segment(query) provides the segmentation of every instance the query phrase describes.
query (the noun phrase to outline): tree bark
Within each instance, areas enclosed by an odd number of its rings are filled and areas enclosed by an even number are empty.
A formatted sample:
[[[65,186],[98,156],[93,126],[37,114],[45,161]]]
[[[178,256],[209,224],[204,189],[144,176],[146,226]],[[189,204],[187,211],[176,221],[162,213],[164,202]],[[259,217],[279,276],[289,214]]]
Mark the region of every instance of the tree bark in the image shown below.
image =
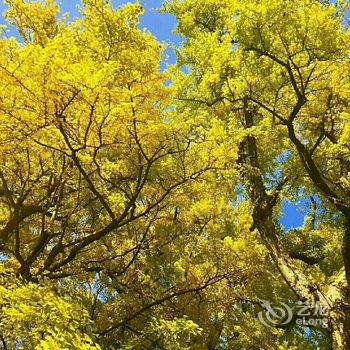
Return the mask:
[[[329,317],[329,321],[328,328],[330,332],[332,343],[332,350],[350,350],[349,335],[349,330],[348,326],[349,317],[344,310],[344,306],[337,306],[330,311]]]
[[[242,166],[243,176],[247,182],[247,192],[253,205],[253,218],[254,226],[258,231],[265,245],[268,249],[281,275],[289,287],[295,294],[300,301],[308,302],[312,310],[315,306],[316,301],[329,310],[328,319],[328,330],[330,335],[333,350],[350,350],[350,287],[350,216],[346,221],[346,226],[344,231],[343,252],[343,256],[346,279],[346,286],[342,289],[337,286],[330,286],[329,290],[330,294],[325,295],[318,287],[310,284],[306,275],[296,265],[291,257],[284,251],[279,242],[279,228],[273,219],[273,208],[276,203],[277,198],[268,194],[265,187],[261,174],[261,170],[258,158],[258,150],[254,136],[248,135],[241,145],[241,149],[240,162]],[[253,117],[250,111],[246,110],[244,115],[245,127],[248,129],[254,125]]]
[[[343,317],[342,321],[343,331],[343,336],[345,345],[345,349],[350,350],[350,215],[347,215],[345,219],[345,226],[343,238],[342,254],[345,270],[346,281],[347,283],[344,292],[344,298],[342,308],[342,313]]]

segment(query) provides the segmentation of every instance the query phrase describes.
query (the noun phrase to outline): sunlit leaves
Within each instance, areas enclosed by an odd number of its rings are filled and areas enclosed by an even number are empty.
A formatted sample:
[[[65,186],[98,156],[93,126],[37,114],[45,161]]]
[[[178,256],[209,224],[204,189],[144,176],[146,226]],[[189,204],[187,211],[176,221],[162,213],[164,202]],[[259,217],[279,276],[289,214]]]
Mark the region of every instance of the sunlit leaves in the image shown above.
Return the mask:
[[[24,349],[29,348],[41,350],[48,349],[75,349],[96,350],[101,348],[97,345],[95,345],[92,339],[91,326],[87,312],[83,310],[77,301],[70,301],[60,297],[52,290],[49,283],[44,283],[40,286],[33,284],[24,284],[21,280],[16,278],[12,271],[1,264],[1,281],[0,296],[1,318],[0,326],[2,339],[6,342],[8,347]]]

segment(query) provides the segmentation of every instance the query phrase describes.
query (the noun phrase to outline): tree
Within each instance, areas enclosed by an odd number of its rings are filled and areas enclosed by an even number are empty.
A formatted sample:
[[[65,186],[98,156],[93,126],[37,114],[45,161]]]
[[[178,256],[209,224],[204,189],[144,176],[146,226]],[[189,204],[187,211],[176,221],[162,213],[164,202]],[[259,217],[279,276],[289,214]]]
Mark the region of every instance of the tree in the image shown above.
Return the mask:
[[[224,291],[227,285],[248,277],[255,270],[248,268],[241,273],[235,265],[238,259],[235,251],[224,244],[222,238],[233,224],[229,187],[223,185],[226,177],[233,176],[234,170],[224,166],[234,159],[225,155],[226,145],[218,146],[218,137],[225,138],[225,132],[215,119],[204,128],[195,119],[175,113],[173,107],[173,89],[165,86],[170,74],[160,72],[159,66],[163,48],[148,32],[138,29],[138,18],[143,9],[137,4],[129,4],[115,10],[110,2],[99,0],[85,0],[81,9],[81,17],[73,22],[59,16],[59,6],[53,1],[30,2],[21,0],[7,0],[9,8],[5,15],[9,23],[17,27],[22,40],[2,36],[0,59],[1,88],[0,97],[1,141],[0,192],[0,222],[1,266],[5,286],[0,295],[1,315],[1,340],[3,349],[20,348],[102,348],[107,349],[155,347],[177,349],[189,347],[194,339],[201,339],[201,323],[211,324],[209,317],[215,305],[219,305],[223,295],[216,295],[214,285],[221,285]],[[211,335],[206,329],[204,340]]]
[[[159,69],[164,47],[148,31],[138,29],[138,20],[143,11],[139,4],[130,4],[114,9],[111,1],[83,0],[80,18],[70,22],[54,0],[37,1],[5,0],[8,8],[4,18],[17,29],[22,39],[8,38],[4,33],[0,40],[0,160],[0,346],[4,349],[254,349],[349,349],[350,215],[348,199],[349,185],[348,37],[345,5],[313,0],[242,1],[226,0],[175,0],[167,2],[165,9],[178,18],[178,31],[186,40],[178,51],[178,64],[164,72]],[[263,300],[287,302],[294,311],[299,301],[307,301],[311,312],[320,306],[328,311],[328,327],[298,325],[293,315],[291,323],[267,328],[256,316],[269,306]],[[309,199],[310,211],[302,228],[287,231],[279,223],[284,200],[296,201],[301,198]]]
[[[240,148],[237,164],[240,168],[241,180],[245,195],[250,204],[253,223],[251,228],[259,233],[259,241],[265,245],[276,269],[295,296],[295,300],[308,301],[311,309],[319,302],[329,309],[329,332],[334,349],[350,349],[350,218],[349,185],[349,35],[346,25],[346,2],[329,3],[315,0],[282,1],[212,1],[208,0],[186,1],[168,1],[165,9],[175,14],[179,22],[177,30],[187,39],[179,52],[178,68],[187,70],[188,74],[180,73],[175,82],[179,90],[179,109],[203,110],[210,115],[215,115],[225,124]],[[302,229],[286,232],[278,222],[281,211],[281,202],[286,199],[295,200],[312,195],[312,206],[317,202],[322,210],[316,210],[317,216],[310,216]]]

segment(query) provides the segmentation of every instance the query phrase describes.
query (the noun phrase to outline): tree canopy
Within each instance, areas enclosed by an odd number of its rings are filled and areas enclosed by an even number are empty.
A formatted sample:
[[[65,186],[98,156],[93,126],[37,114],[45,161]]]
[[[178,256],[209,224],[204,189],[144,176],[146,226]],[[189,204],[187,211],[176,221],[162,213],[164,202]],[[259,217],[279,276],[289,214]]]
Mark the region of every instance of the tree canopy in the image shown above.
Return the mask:
[[[315,0],[167,0],[162,10],[177,16],[177,31],[185,40],[176,50],[178,62],[164,71],[160,68],[165,47],[152,34],[139,28],[139,18],[144,10],[138,2],[114,8],[110,0],[82,0],[79,19],[71,20],[62,15],[56,1],[4,0],[8,7],[4,18],[17,28],[20,38],[0,36],[0,70],[0,349],[15,349],[126,349],[207,350],[250,349],[350,349],[350,70],[347,1],[330,2]],[[268,307],[265,301],[288,304],[293,313],[302,302],[309,313],[326,309],[327,324],[298,324],[295,313],[289,322],[265,326],[257,316]],[[303,199],[310,208],[301,228],[285,228],[280,224],[285,200],[295,203]]]

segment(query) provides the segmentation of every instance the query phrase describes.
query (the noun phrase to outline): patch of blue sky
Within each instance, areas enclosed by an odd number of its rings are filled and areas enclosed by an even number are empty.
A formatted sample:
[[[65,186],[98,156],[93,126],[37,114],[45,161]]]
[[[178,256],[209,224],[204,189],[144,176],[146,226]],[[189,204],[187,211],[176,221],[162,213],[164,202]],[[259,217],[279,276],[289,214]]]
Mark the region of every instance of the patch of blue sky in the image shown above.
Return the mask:
[[[309,201],[305,199],[301,199],[298,203],[293,203],[289,201],[283,201],[282,208],[283,213],[279,221],[282,226],[286,229],[294,229],[303,226],[304,221],[306,216],[310,213]]]
[[[285,150],[285,151],[280,154],[280,155],[276,157],[276,161],[279,163],[283,163],[285,162],[291,157],[292,153],[290,150]]]
[[[173,48],[175,46],[179,46],[182,42],[184,40],[173,32],[176,26],[176,20],[173,15],[159,12],[163,4],[163,0],[151,0],[149,1],[141,1],[142,5],[145,9],[145,13],[140,17],[140,28],[149,30],[155,37],[167,47],[164,53],[164,58],[161,65],[161,70],[165,70],[168,65],[176,63],[176,54]],[[62,0],[58,2],[61,8],[61,13],[70,13],[70,21],[80,16],[79,7],[81,5],[81,1]],[[10,36],[14,36],[19,40],[19,35],[17,31],[14,27],[10,26],[9,25],[7,35]],[[114,7],[116,8],[127,3],[133,3],[134,1],[113,0]],[[6,9],[6,5],[2,2],[0,2],[0,12],[3,13]],[[0,24],[6,24],[5,20],[1,16]]]
[[[8,257],[4,254],[0,252],[0,262],[3,262],[8,260]]]
[[[293,202],[286,200],[283,203],[282,208],[283,214],[280,219],[280,224],[286,229],[294,229],[302,227],[304,223],[305,218],[309,215],[312,209],[312,199],[308,196],[304,195],[304,197],[301,197],[298,201]],[[316,213],[315,222],[317,228],[320,216],[326,212],[322,204],[322,202],[318,195],[311,196],[316,203]],[[305,193],[302,190],[301,193]]]

